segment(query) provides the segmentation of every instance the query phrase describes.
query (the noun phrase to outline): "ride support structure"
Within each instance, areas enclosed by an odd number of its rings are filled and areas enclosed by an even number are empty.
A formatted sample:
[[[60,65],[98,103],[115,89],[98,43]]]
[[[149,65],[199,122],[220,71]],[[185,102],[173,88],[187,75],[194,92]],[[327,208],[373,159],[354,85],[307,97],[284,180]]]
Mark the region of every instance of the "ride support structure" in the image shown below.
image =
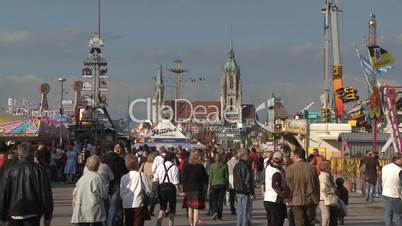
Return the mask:
[[[401,152],[402,150],[402,138],[400,132],[398,117],[398,112],[396,108],[396,104],[397,94],[396,89],[402,89],[402,86],[389,86],[385,85],[383,88],[383,95],[385,103],[385,115],[388,122],[388,126],[390,131],[390,137],[389,139],[383,147],[381,151],[384,152],[392,142],[394,149],[395,152]]]
[[[329,59],[329,44],[331,44],[332,60],[332,88],[334,100],[335,108],[336,122],[342,122],[342,118],[344,111],[344,104],[342,98],[336,94],[336,91],[343,88],[343,66],[341,62],[341,55],[339,34],[338,13],[342,11],[339,6],[339,0],[324,0],[324,5],[322,9],[322,13],[324,14],[324,86],[325,92],[328,92],[328,83],[327,79]]]

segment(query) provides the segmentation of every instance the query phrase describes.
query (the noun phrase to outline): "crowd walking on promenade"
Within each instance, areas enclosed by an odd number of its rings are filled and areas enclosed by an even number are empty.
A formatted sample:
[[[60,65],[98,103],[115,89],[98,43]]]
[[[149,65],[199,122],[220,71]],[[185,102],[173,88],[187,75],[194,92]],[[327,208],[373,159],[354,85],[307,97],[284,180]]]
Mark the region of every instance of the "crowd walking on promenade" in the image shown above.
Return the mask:
[[[202,219],[208,217],[215,222],[225,219],[224,209],[226,205],[231,215],[236,215],[236,226],[251,226],[253,217],[253,204],[256,200],[256,192],[261,188],[268,226],[283,226],[286,220],[290,226],[310,226],[314,225],[335,226],[344,224],[350,195],[344,185],[345,179],[332,174],[330,162],[316,150],[309,156],[304,149],[297,147],[293,150],[289,148],[273,152],[262,150],[241,148],[234,150],[224,150],[217,146],[212,146],[207,149],[190,149],[167,147],[151,148],[146,145],[135,148],[119,143],[112,145],[99,146],[74,142],[64,145],[59,145],[40,143],[35,146],[27,142],[10,145],[0,144],[0,222],[10,226],[39,226],[42,218],[45,226],[51,225],[53,213],[53,202],[51,184],[56,182],[75,185],[71,195],[72,205],[71,224],[85,226],[142,226],[151,218],[156,217],[156,226],[168,225],[174,226],[177,209],[184,208],[190,226],[205,224]],[[378,162],[378,154],[370,151],[362,162],[362,170],[365,176],[364,198],[369,203],[373,202],[377,181],[382,180],[381,190],[384,203],[384,221],[386,226],[401,226],[402,209],[401,194],[402,172],[402,154],[396,152],[392,157],[392,162],[380,169]],[[177,202],[181,196],[182,204]]]

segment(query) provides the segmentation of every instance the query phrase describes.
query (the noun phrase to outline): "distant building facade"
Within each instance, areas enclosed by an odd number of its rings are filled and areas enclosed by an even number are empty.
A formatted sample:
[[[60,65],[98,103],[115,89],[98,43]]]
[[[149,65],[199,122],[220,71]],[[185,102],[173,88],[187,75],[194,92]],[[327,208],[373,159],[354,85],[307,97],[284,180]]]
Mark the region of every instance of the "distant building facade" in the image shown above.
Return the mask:
[[[235,143],[239,143],[242,131],[253,128],[256,124],[256,114],[254,105],[250,104],[243,104],[242,99],[242,83],[240,69],[235,58],[235,54],[232,42],[227,60],[224,64],[219,79],[219,99],[211,101],[182,101],[184,100],[168,101],[163,99],[163,80],[160,72],[156,80],[153,101],[153,114],[152,121],[157,124],[162,119],[167,119],[170,117],[171,121],[177,125],[185,135],[191,135],[194,139],[201,140],[206,138],[208,139],[225,140],[233,139]],[[161,105],[162,103],[166,106],[170,106],[173,111],[173,115],[166,113]],[[161,109],[161,116],[154,114]],[[215,134],[212,137],[211,133]]]

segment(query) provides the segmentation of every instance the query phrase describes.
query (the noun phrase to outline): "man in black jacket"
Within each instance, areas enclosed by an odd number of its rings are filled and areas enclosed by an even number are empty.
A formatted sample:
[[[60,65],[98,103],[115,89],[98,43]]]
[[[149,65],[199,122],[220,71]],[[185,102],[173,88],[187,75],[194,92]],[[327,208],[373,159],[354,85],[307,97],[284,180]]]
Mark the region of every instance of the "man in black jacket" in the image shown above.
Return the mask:
[[[250,165],[248,161],[248,154],[246,149],[240,149],[238,152],[239,161],[234,168],[233,177],[234,175],[234,189],[236,194],[237,204],[237,226],[251,226],[251,200],[255,198],[254,185],[254,177],[253,172]]]
[[[0,221],[8,222],[8,225],[40,226],[40,219],[44,214],[44,225],[49,226],[52,218],[53,210],[53,203],[51,187],[46,171],[41,165],[34,163],[33,159],[34,153],[34,149],[30,143],[23,143],[18,146],[19,161],[12,165],[7,166],[2,173],[0,181]]]
[[[103,157],[102,162],[109,166],[112,171],[114,176],[114,180],[110,182],[109,189],[110,198],[109,203],[110,201],[109,211],[107,219],[107,226],[116,226],[123,225],[123,211],[122,202],[120,196],[120,181],[122,176],[128,172],[125,164],[125,160],[121,156],[121,148],[119,143],[115,147],[111,146],[107,146],[107,153]]]

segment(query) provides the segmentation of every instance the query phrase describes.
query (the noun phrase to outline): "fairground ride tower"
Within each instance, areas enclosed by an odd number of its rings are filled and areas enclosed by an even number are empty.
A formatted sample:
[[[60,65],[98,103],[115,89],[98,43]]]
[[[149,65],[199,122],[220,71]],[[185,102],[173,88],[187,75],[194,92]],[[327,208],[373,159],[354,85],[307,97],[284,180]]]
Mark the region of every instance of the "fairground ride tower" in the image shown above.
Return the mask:
[[[339,0],[324,0],[324,5],[322,9],[322,12],[324,16],[324,94],[325,98],[322,98],[323,105],[321,109],[321,121],[326,123],[330,121],[330,114],[331,110],[328,103],[329,99],[328,79],[329,65],[329,55],[331,50],[332,56],[332,91],[334,99],[336,121],[341,123],[344,110],[344,105],[341,97],[337,95],[336,91],[343,88],[343,66],[341,62],[340,41],[339,37],[338,14],[341,10],[339,6]]]

